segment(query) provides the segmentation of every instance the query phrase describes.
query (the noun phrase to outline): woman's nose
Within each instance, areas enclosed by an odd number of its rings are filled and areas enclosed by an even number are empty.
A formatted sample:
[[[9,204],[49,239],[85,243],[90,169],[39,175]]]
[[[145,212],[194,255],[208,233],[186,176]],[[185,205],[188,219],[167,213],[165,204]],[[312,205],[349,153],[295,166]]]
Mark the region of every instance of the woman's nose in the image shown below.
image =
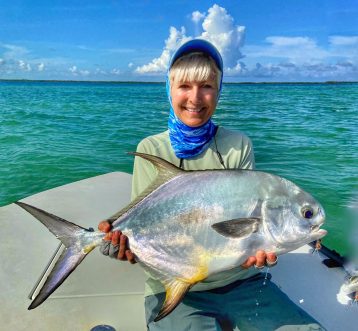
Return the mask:
[[[193,86],[191,90],[190,89],[189,100],[194,104],[199,104],[201,101],[201,90],[199,86]]]

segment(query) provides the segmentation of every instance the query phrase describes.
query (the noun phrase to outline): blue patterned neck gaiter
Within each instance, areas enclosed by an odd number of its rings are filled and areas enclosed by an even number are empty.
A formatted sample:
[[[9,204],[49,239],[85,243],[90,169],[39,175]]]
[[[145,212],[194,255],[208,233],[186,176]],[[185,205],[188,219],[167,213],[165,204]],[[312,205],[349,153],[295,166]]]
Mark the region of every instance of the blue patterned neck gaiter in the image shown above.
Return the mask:
[[[211,119],[200,127],[190,127],[183,123],[175,114],[173,108],[170,93],[170,87],[169,74],[168,72],[166,83],[167,94],[170,104],[170,111],[168,123],[169,134],[171,145],[177,157],[181,159],[186,159],[194,157],[205,151],[209,146],[210,142],[215,135],[218,127],[213,123]],[[219,98],[221,86],[217,97]]]

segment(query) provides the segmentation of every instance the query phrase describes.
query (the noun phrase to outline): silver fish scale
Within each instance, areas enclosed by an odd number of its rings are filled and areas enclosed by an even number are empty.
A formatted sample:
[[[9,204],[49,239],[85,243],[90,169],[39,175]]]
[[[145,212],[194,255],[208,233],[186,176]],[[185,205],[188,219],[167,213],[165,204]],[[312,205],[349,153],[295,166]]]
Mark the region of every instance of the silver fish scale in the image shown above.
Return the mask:
[[[189,172],[174,178],[161,186],[141,201],[138,205],[133,208],[118,226],[129,238],[131,249],[141,261],[156,268],[160,265],[160,269],[164,269],[171,274],[176,271],[181,274],[183,265],[193,268],[197,267],[198,254],[226,255],[241,250],[237,240],[224,237],[211,228],[212,224],[232,219],[250,217],[258,202],[266,199],[276,190],[274,186],[279,186],[280,195],[287,190],[281,178],[265,173],[253,171],[236,170],[234,171],[205,171]],[[264,234],[258,233],[255,238],[241,239],[241,246],[255,249],[255,245],[246,241],[262,242]],[[235,251],[231,250],[233,245],[237,245]]]

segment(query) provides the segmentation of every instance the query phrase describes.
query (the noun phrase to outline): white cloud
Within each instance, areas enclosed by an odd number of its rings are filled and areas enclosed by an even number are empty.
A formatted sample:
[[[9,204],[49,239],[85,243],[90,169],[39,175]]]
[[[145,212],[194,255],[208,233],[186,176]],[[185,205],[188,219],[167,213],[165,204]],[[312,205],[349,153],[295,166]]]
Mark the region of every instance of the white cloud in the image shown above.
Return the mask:
[[[350,61],[358,65],[358,36],[331,36],[329,39],[329,51],[331,55],[345,60]]]
[[[358,36],[330,36],[329,39],[330,44],[336,46],[358,46]]]
[[[111,73],[115,75],[120,75],[121,73],[121,71],[119,69],[115,68],[111,70]]]
[[[215,4],[209,9],[207,14],[196,11],[192,13],[192,18],[194,22],[198,22],[199,18],[204,19],[202,24],[203,32],[195,37],[207,40],[214,44],[218,49],[223,57],[224,63],[226,69],[234,68],[238,71],[239,61],[243,56],[239,50],[244,45],[245,27],[237,25],[235,25],[233,17],[227,13],[226,9]],[[170,59],[174,51],[183,43],[194,38],[191,36],[186,36],[185,28],[183,27],[179,30],[174,27],[170,27],[169,37],[165,42],[164,48],[160,57],[153,59],[150,63],[136,68],[135,72],[140,74],[155,73],[162,73],[166,72]]]
[[[354,79],[358,73],[358,67],[352,63],[348,62],[344,62],[333,64],[322,63],[312,64],[307,63],[305,64],[296,64],[288,62],[283,63],[258,63],[253,67],[249,69],[244,66],[243,70],[241,72],[235,73],[242,77],[248,77],[249,79],[270,80],[294,80],[298,81],[303,80],[305,81],[310,80],[337,80]]]
[[[290,78],[300,80],[356,80],[358,77],[358,38],[345,36],[334,36],[329,38],[327,46],[321,46],[313,39],[306,36],[295,37],[281,36],[269,36],[264,40],[268,45],[264,46],[252,45],[245,46],[244,48],[247,61],[251,63],[256,60],[257,64],[249,69],[244,75],[249,75],[253,77],[268,77],[283,80]]]
[[[275,47],[293,47],[291,46],[298,47],[303,47],[301,46],[308,47],[316,47],[316,43],[313,39],[306,37],[296,37],[276,36],[270,36],[265,39],[266,41],[270,43]]]
[[[19,59],[18,64],[19,68],[24,71],[31,71],[32,69],[30,64],[25,62],[26,61],[20,60]]]
[[[316,42],[312,38],[304,37],[267,37],[266,41],[272,45],[268,47],[267,46],[266,51],[269,56],[285,58],[292,62],[300,63],[305,62],[311,62],[315,60],[326,58],[329,54],[326,50],[318,46]]]
[[[131,61],[128,65],[129,68],[132,68],[134,65]]]
[[[76,66],[73,66],[69,68],[69,71],[74,74],[77,74],[78,70]]]
[[[270,36],[265,38],[265,42],[269,44],[264,46],[250,45],[244,47],[246,59],[257,59],[261,58],[261,62],[265,58],[276,59],[280,61],[285,61],[293,63],[298,63],[317,62],[328,57],[330,54],[327,50],[317,45],[316,41],[308,37],[297,37],[275,36]]]
[[[80,70],[79,73],[84,76],[86,76],[90,75],[90,71],[88,70]]]
[[[0,65],[4,65],[5,64],[5,60],[1,58],[0,59]]]
[[[79,76],[79,75],[83,76],[87,76],[90,75],[90,71],[88,70],[79,70],[75,65],[71,67],[68,70],[75,76]]]
[[[43,71],[45,67],[44,63],[40,63],[40,65],[39,63],[37,67],[38,71],[42,72]]]
[[[99,75],[107,75],[108,74],[107,71],[103,70],[104,69],[97,68],[94,72],[94,74]]]
[[[165,72],[169,63],[171,55],[175,49],[177,49],[181,44],[190,39],[185,34],[185,28],[181,26],[181,30],[178,30],[174,27],[170,27],[170,33],[168,38],[165,42],[165,46],[160,57],[153,59],[150,63],[136,68],[135,72],[140,74],[153,73],[160,73]]]
[[[196,24],[197,24],[205,17],[205,13],[202,13],[198,11],[194,11],[191,16],[192,21]]]
[[[243,26],[235,25],[233,17],[227,13],[226,9],[215,4],[208,10],[208,14],[205,18],[202,25],[204,32],[198,37],[208,40],[216,46],[220,52],[223,58],[225,67],[230,68],[235,67],[243,56],[240,49],[244,44],[245,34],[245,27]]]
[[[6,50],[3,54],[3,57],[6,59],[17,59],[23,57],[29,53],[29,50],[26,48],[21,46],[9,44],[6,44],[0,43],[0,47],[4,48]]]
[[[241,62],[238,62],[236,66],[231,68],[227,68],[225,74],[227,76],[231,76],[244,75],[248,73],[248,69],[245,63]]]

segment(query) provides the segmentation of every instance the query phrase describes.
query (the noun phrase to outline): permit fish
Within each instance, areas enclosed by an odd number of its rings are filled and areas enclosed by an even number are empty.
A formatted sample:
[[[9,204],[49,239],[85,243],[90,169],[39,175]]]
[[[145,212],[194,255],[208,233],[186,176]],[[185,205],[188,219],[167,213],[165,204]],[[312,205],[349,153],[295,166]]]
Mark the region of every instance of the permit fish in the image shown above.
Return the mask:
[[[126,207],[108,220],[112,225],[114,230],[121,230],[128,238],[130,248],[141,266],[155,278],[160,280],[166,291],[166,297],[162,307],[154,321],[160,320],[170,313],[181,301],[188,290],[197,284],[223,271],[238,267],[250,256],[260,249],[279,255],[295,249],[305,244],[322,238],[327,232],[319,227],[324,223],[325,214],[321,205],[309,194],[290,181],[269,173],[252,170],[217,170],[185,171],[156,156],[140,153],[133,153],[136,157],[141,157],[150,162],[157,168],[158,175],[150,187]],[[21,202],[16,203],[43,223],[66,247],[45,282],[42,288],[29,307],[32,310],[46,300],[65,280],[91,251],[101,244],[104,233],[84,228],[38,208]]]

